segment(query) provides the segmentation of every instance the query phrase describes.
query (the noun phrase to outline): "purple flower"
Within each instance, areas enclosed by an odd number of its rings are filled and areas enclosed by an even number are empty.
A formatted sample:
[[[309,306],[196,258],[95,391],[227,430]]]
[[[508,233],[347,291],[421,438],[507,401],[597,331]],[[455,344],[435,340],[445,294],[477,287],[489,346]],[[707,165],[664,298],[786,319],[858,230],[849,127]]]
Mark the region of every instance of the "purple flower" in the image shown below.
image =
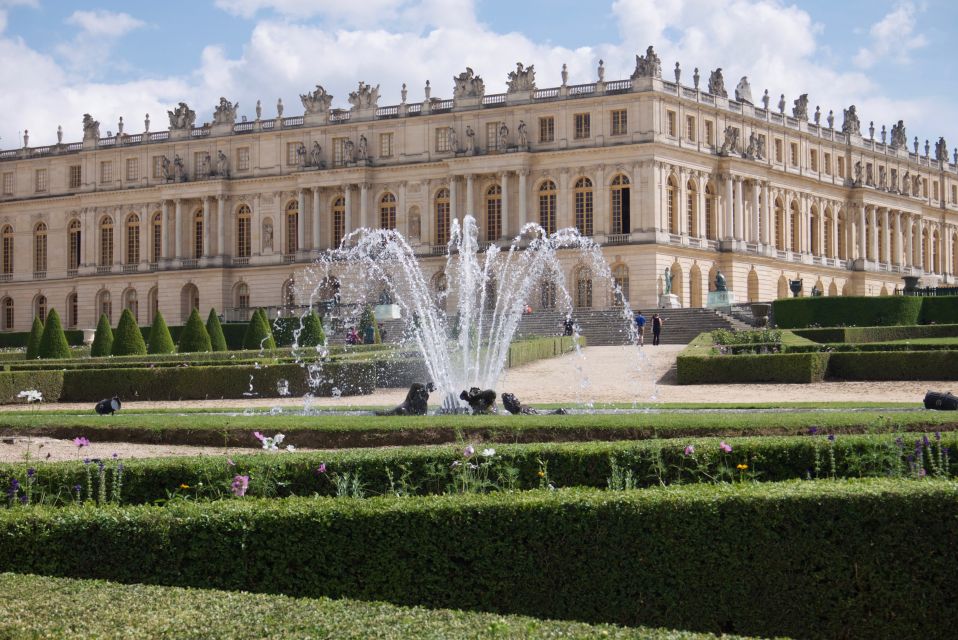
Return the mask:
[[[28,478],[32,478],[34,477],[36,473],[36,469],[34,468],[28,468],[26,473]]]
[[[74,486],[73,489],[75,493],[80,494],[82,490],[82,486],[78,484]]]
[[[941,433],[936,431],[934,435],[936,441],[940,441],[941,439]]]
[[[243,497],[248,489],[249,481],[249,476],[243,475],[236,475],[231,484],[231,490],[235,497]]]
[[[903,439],[900,437],[896,437],[895,442],[896,446],[900,448],[903,448]]]
[[[721,441],[719,445],[720,450],[725,453],[730,453],[732,452],[732,448],[730,445],[723,441]]]
[[[317,467],[316,472],[318,474],[325,474],[327,471],[327,467],[325,463],[323,462]]]
[[[834,434],[829,434],[827,437],[830,442],[834,442],[836,438]]]
[[[116,459],[118,458],[118,453],[114,452],[111,457],[115,460]]]
[[[927,435],[923,435],[922,437],[922,441],[925,447],[930,445],[929,437],[928,439]]]
[[[814,426],[811,426],[808,431],[809,435],[813,435],[817,434],[818,430],[818,428]]]
[[[235,466],[235,462],[230,458],[226,458],[228,459],[226,461],[228,466]]]
[[[84,458],[83,463],[86,465],[90,464],[91,460],[88,458]]]
[[[265,438],[259,431],[255,431],[253,434],[255,438],[261,442],[263,442]]]
[[[947,456],[949,452],[949,447],[945,446],[942,448],[943,455]]]
[[[687,445],[684,449],[684,455],[686,456],[690,456],[694,454],[695,450],[694,445],[690,444],[691,445]]]
[[[467,445],[463,451],[463,455],[465,458],[469,458],[475,454],[475,450],[473,446],[470,444],[471,445]]]
[[[25,495],[21,495],[19,499],[21,503],[21,504],[26,505],[28,500],[27,495],[23,494]]]
[[[90,441],[85,437],[75,437],[72,441],[75,446],[79,448],[86,447],[90,446]]]

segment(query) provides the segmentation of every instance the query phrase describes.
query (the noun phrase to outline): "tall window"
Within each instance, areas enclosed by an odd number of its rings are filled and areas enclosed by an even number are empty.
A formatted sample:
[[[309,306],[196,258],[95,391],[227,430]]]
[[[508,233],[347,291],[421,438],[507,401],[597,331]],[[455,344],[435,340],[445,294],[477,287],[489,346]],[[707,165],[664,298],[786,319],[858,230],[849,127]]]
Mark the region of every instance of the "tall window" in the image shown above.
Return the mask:
[[[69,168],[69,181],[68,186],[72,189],[79,188],[81,185],[81,165],[71,165]]]
[[[128,158],[126,161],[126,181],[135,181],[139,179],[139,173],[138,158]]]
[[[450,228],[450,194],[448,189],[442,188],[437,193],[435,199],[436,239],[436,244],[441,245],[447,244],[449,240]]]
[[[710,240],[717,240],[716,210],[715,195],[711,185],[706,185],[705,198],[705,215],[706,237]]]
[[[67,296],[67,326],[72,328],[77,326],[78,322],[78,294],[74,291]]]
[[[198,209],[194,212],[193,221],[193,235],[192,233],[193,257],[196,259],[202,258],[204,251],[204,228],[205,222],[202,208]]]
[[[164,156],[152,156],[152,179],[160,179],[164,178],[164,170],[163,166],[164,162]]]
[[[242,309],[249,308],[250,302],[249,288],[247,284],[242,282],[237,285],[235,291],[235,306]]]
[[[138,264],[140,260],[140,221],[138,215],[132,214],[127,217],[126,224],[126,264]]]
[[[113,165],[112,161],[102,161],[100,164],[100,183],[108,183],[113,181]]]
[[[687,184],[687,199],[686,203],[687,229],[688,236],[697,237],[699,234],[697,224],[697,194],[694,181],[690,180]]]
[[[6,224],[2,231],[2,274],[12,274],[14,266],[14,234],[12,226]]]
[[[124,296],[123,303],[124,309],[129,310],[134,317],[134,319],[138,319],[138,298],[136,290],[131,288],[127,290]]]
[[[784,206],[780,198],[775,200],[775,247],[780,250],[785,250],[784,234],[785,226],[785,217]]]
[[[574,303],[576,307],[583,308],[592,308],[592,272],[588,267],[582,266],[576,272],[575,280],[576,284],[575,298]]]
[[[101,315],[106,315],[107,319],[112,323],[112,301],[110,292],[106,290],[102,290],[97,297],[97,318]]]
[[[154,263],[158,262],[162,256],[162,212],[155,212],[151,221],[150,248],[150,261]]]
[[[556,218],[557,192],[555,183],[551,180],[547,180],[540,185],[538,197],[539,221],[540,225],[548,235],[556,232]]]
[[[47,300],[45,296],[41,294],[36,297],[35,302],[35,316],[43,323],[45,323],[47,314]]]
[[[99,266],[108,266],[112,264],[113,260],[114,236],[113,219],[108,216],[102,219],[100,223],[100,247]]]
[[[714,122],[706,119],[705,124],[705,141],[708,146],[714,146],[715,142],[714,127]]]
[[[826,210],[826,214],[824,222],[824,246],[822,250],[822,254],[830,258],[834,258],[832,246],[833,242],[832,235],[833,215],[830,210]],[[895,239],[893,235],[891,239]],[[892,253],[893,256],[897,254]]]
[[[345,201],[343,197],[337,197],[334,201],[332,207],[332,234],[335,244],[339,245],[345,235]]]
[[[492,185],[486,190],[485,197],[486,225],[485,224],[486,237],[486,241],[491,242],[497,241],[502,236],[502,191],[500,185]]]
[[[611,135],[615,136],[618,135],[625,135],[628,131],[627,110],[623,109],[618,110],[613,110],[611,113]]]
[[[847,250],[847,230],[846,221],[845,219],[846,215],[843,211],[839,216],[838,220],[837,229],[838,259],[848,259]]]
[[[624,264],[619,263],[612,270],[612,276],[615,287],[613,286],[611,304],[615,307],[621,307],[628,298],[629,294],[629,274],[628,267]],[[614,288],[618,286],[618,291]]]
[[[156,316],[159,309],[158,300],[158,287],[153,286],[148,293],[149,321],[151,322]]]
[[[250,170],[250,151],[249,147],[242,147],[237,150],[237,163],[236,170],[245,172]]]
[[[34,272],[45,272],[47,269],[47,226],[42,222],[37,224],[34,230]]]
[[[11,297],[4,297],[2,306],[3,316],[3,330],[8,331],[12,330],[14,327],[14,303]]]
[[[450,151],[449,138],[449,127],[445,126],[440,126],[435,131],[435,148],[436,152],[446,152]]]
[[[393,133],[382,133],[380,136],[380,151],[379,156],[385,158],[392,157],[393,153]]]
[[[676,136],[676,112],[668,109],[667,114],[666,125],[666,131],[669,136],[674,137]]]
[[[591,118],[589,113],[579,113],[574,115],[574,139],[585,139],[591,137]]]
[[[590,237],[593,233],[593,185],[590,179],[584,177],[578,179],[574,186],[574,199],[575,221],[576,227],[580,234]]]
[[[251,212],[248,205],[242,205],[237,212],[237,244],[236,255],[240,258],[248,258],[251,254]]]
[[[48,188],[48,174],[47,169],[37,169],[35,172],[35,191],[38,193],[46,192]]]
[[[690,116],[686,116],[686,138],[690,141],[694,142],[696,139],[696,122],[694,116],[688,115]]]
[[[380,198],[379,209],[380,229],[396,229],[396,198],[394,194],[387,192]]]
[[[541,143],[554,142],[555,138],[555,118],[551,116],[539,118],[539,142]]]
[[[486,149],[489,151],[494,151],[498,149],[498,138],[499,122],[491,122],[486,124]]]
[[[677,186],[673,177],[669,177],[667,185],[667,213],[668,231],[672,234],[679,234],[678,223],[678,211],[676,210],[677,200]]]
[[[792,201],[790,209],[790,250],[796,253],[800,251],[800,215],[797,201]]]
[[[612,220],[611,231],[614,234],[620,234],[629,233],[631,229],[630,212],[630,197],[629,179],[625,176],[620,174],[614,177],[610,184],[611,189],[610,193],[611,211]]]
[[[299,219],[298,200],[290,200],[286,206],[285,216],[286,232],[286,255],[294,255],[299,249],[298,225]]]
[[[341,167],[344,163],[344,157],[345,145],[347,138],[343,137],[332,139],[333,153],[333,167]]]
[[[75,270],[79,268],[81,252],[82,240],[81,222],[77,219],[73,219],[68,226],[68,257],[67,268],[70,270]]]

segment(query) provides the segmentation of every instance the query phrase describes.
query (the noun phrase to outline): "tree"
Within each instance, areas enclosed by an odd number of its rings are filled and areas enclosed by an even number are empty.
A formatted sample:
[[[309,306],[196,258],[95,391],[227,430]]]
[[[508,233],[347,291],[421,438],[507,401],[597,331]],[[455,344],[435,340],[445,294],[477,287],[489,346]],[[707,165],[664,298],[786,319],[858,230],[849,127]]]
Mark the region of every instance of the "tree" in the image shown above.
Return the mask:
[[[259,307],[253,314],[249,322],[244,338],[244,348],[248,349],[259,350],[261,349],[270,350],[276,349],[276,344],[271,331],[265,310]]]
[[[61,324],[57,313],[55,309],[51,309],[48,314],[39,347],[39,357],[45,359],[63,359],[72,357],[72,353]]]
[[[312,347],[321,345],[325,343],[325,338],[324,329],[321,320],[312,309],[307,316],[303,319],[303,325],[298,338],[298,345],[302,347]]]
[[[197,309],[194,308],[180,336],[178,347],[179,353],[196,352],[208,352],[212,350],[210,336],[199,314]]]
[[[35,316],[33,322],[31,330],[26,347],[26,359],[31,360],[39,357],[39,348],[44,328],[43,324],[37,316]]]
[[[114,338],[113,332],[108,318],[105,314],[101,314],[95,331],[95,335],[91,350],[91,357],[103,357],[111,355]]]
[[[374,312],[371,306],[367,304],[365,307],[359,323],[359,332],[364,344],[377,344],[381,343],[381,338],[376,321]]]
[[[158,309],[152,323],[147,349],[149,354],[165,354],[175,352],[175,347],[171,335],[163,317]]]
[[[139,328],[135,318],[129,309],[124,309],[117,327],[114,337],[112,352],[113,356],[136,355],[143,355],[147,354],[147,348],[142,333]]]
[[[211,308],[207,321],[206,326],[210,339],[212,351],[227,351],[228,347],[222,327],[216,312],[215,308]]]

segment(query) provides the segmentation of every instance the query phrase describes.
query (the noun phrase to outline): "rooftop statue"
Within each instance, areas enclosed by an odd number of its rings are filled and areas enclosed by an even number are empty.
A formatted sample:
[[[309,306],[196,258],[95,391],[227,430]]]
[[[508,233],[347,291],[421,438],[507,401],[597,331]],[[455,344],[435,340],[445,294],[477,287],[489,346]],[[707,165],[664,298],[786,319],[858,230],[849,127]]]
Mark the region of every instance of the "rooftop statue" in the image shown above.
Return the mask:
[[[724,83],[724,79],[721,68],[716,68],[710,75],[708,85],[708,92],[713,95],[727,98],[728,96]]]
[[[373,87],[360,80],[357,91],[350,92],[348,101],[355,109],[373,109],[377,107],[379,95],[379,85]]]
[[[193,126],[196,116],[194,111],[184,102],[180,102],[175,110],[168,111],[170,126],[170,130],[190,130]]]
[[[729,124],[724,131],[724,140],[721,148],[719,152],[720,155],[729,155],[738,151],[739,145],[739,129]]]
[[[647,48],[645,56],[636,55],[636,64],[635,69],[631,77],[633,79],[644,77],[661,78],[661,60],[658,55],[654,52],[654,48],[651,45]]]
[[[807,93],[799,95],[801,96],[793,102],[793,107],[792,111],[793,117],[802,121],[808,121],[808,106],[809,102]]]
[[[454,77],[454,99],[473,98],[483,98],[485,89],[481,76],[475,75],[471,67],[467,67],[465,71]]]
[[[213,124],[233,124],[236,119],[236,113],[238,109],[238,103],[234,104],[229,101],[225,97],[221,97],[218,106],[215,107],[213,117]]]
[[[532,91],[536,89],[535,80],[534,64],[526,68],[521,62],[517,62],[515,71],[509,73],[507,82],[509,93],[517,92]]]
[[[84,114],[83,119],[83,137],[84,141],[91,140],[98,140],[100,136],[99,127],[99,122],[93,119],[90,114]]]
[[[321,85],[317,85],[313,92],[299,95],[307,114],[313,114],[324,113],[329,110],[333,96],[326,91]]]
[[[735,100],[742,103],[753,104],[750,85],[748,81],[747,76],[743,76],[739,82],[735,89]]]
[[[935,158],[938,162],[943,163],[948,163],[948,155],[947,144],[944,138],[940,137],[938,141],[935,145]]]
[[[861,128],[860,121],[858,117],[855,105],[851,105],[849,108],[844,110],[844,118],[842,126],[842,133],[847,135],[852,134],[861,135]]]

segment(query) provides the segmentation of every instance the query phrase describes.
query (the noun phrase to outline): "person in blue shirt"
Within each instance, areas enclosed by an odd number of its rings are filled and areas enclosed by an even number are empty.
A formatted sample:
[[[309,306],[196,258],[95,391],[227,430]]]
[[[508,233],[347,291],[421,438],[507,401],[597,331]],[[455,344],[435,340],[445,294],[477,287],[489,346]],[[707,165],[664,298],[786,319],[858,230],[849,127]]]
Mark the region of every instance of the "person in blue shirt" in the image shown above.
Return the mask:
[[[640,346],[644,346],[644,332],[646,321],[645,317],[640,310],[635,317],[635,322],[637,327],[638,339]]]

